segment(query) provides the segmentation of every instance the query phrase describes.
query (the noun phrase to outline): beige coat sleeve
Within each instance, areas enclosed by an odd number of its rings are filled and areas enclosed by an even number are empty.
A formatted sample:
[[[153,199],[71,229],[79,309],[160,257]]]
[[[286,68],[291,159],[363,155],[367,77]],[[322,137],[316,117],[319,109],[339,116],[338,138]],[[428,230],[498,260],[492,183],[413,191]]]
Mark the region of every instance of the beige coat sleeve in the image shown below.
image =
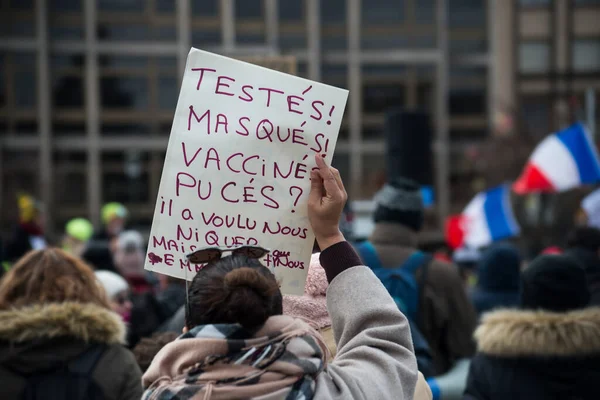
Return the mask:
[[[421,372],[418,373],[418,378],[415,390],[414,396],[414,400],[433,400],[433,395],[431,390],[427,382]]]
[[[417,369],[408,322],[384,287],[370,269],[361,265],[341,272],[331,283],[327,292],[327,302],[337,346],[337,355],[325,372],[319,375],[314,400],[332,399],[385,399],[408,400],[413,399],[417,377]]]

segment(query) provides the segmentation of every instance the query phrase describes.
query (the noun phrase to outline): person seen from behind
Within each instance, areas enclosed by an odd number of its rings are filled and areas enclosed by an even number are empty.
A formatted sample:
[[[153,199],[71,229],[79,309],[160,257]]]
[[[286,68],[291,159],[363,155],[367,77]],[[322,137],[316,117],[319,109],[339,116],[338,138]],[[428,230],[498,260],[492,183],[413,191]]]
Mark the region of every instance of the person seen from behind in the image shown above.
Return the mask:
[[[478,351],[472,361],[464,400],[501,400],[574,399],[587,400],[598,399],[598,383],[600,373],[600,307],[589,307],[590,295],[584,270],[573,258],[563,255],[544,255],[537,258],[526,268],[521,277],[520,307],[516,310],[497,310],[485,315],[475,333]]]
[[[132,309],[131,293],[127,281],[119,275],[110,271],[96,271],[95,274],[97,279],[106,291],[111,309],[120,316],[125,323],[130,322]]]
[[[6,261],[10,263],[14,263],[29,251],[34,250],[43,249],[48,245],[44,234],[45,224],[45,216],[43,206],[35,199],[31,196],[26,194],[20,194],[17,199],[19,218],[19,222],[15,229],[11,238],[6,245],[5,254]]]
[[[471,299],[479,315],[497,308],[503,308],[516,307],[519,302],[519,291],[521,260],[518,249],[514,245],[507,243],[498,243],[492,245],[484,251],[477,267],[478,273],[477,285],[470,292]]]
[[[81,257],[85,251],[87,243],[91,238],[93,234],[93,226],[91,222],[84,218],[74,218],[67,222],[65,229],[65,237],[63,238],[62,245],[62,249],[77,257]]]
[[[128,210],[123,204],[116,202],[112,202],[104,205],[101,210],[102,228],[94,233],[83,255],[84,259],[97,270],[103,270],[116,271],[113,259],[113,255],[117,239],[120,233],[124,231],[128,215]]]
[[[171,316],[167,308],[162,305],[155,293],[151,280],[152,274],[144,269],[145,255],[145,242],[141,234],[136,231],[129,230],[120,233],[116,239],[114,250],[114,263],[117,271],[127,282],[131,290],[132,307],[128,335],[128,345],[132,347],[136,345],[141,338],[150,336]]]
[[[317,156],[318,171],[311,171],[311,190],[308,202],[308,216],[322,253],[319,257],[329,283],[327,302],[337,349],[336,358],[327,365],[327,350],[321,335],[303,320],[283,315],[282,297],[276,277],[258,260],[269,252],[259,247],[244,246],[223,257],[223,249],[200,249],[188,258],[194,263],[208,263],[195,277],[189,289],[189,302],[184,335],[166,346],[157,354],[142,380],[146,389],[144,399],[267,399],[412,399],[417,379],[417,368],[407,321],[378,279],[368,268],[362,266],[358,256],[339,230],[339,221],[347,196],[338,171],[327,166],[321,157]]]
[[[577,260],[584,269],[587,277],[591,296],[591,305],[600,306],[600,230],[593,227],[579,227],[570,233],[567,239],[567,248],[565,254],[570,256]]]
[[[143,393],[140,383],[141,373],[131,353],[123,347],[126,328],[120,317],[112,311],[105,292],[91,269],[80,260],[59,249],[50,248],[29,252],[5,275],[0,283],[0,383],[0,399],[100,400],[138,400]]]
[[[468,370],[468,359],[476,352],[472,336],[477,320],[475,311],[469,299],[457,267],[451,264],[432,259],[430,255],[418,251],[418,233],[422,228],[424,217],[423,202],[419,185],[409,179],[397,177],[385,185],[376,195],[375,228],[369,240],[358,247],[364,262],[381,276],[399,274],[401,270],[408,271],[416,282],[414,286],[418,288],[414,299],[405,297],[407,292],[391,294],[394,298],[398,297],[399,307],[406,306],[406,312],[414,327],[413,339],[423,336],[429,347],[433,360],[433,374],[436,379],[429,379],[435,399],[441,396],[446,399],[461,397]],[[397,281],[392,277],[391,284]]]

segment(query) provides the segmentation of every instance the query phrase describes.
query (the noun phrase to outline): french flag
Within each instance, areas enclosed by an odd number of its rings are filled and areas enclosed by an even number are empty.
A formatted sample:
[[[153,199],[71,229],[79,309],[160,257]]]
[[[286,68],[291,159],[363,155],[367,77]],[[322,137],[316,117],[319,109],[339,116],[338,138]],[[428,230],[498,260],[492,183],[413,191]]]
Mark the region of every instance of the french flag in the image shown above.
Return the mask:
[[[464,246],[475,249],[486,246],[498,240],[518,236],[520,232],[520,228],[514,216],[510,200],[510,185],[506,184],[478,193],[465,208],[461,214],[449,217],[446,223],[446,237],[449,245],[455,249]]]
[[[581,123],[576,123],[570,127],[548,137],[541,142],[535,149],[518,180],[513,184],[513,189],[516,193],[521,194],[536,192],[557,192],[566,191],[584,184],[593,183],[600,181],[600,165],[597,152],[584,127]]]

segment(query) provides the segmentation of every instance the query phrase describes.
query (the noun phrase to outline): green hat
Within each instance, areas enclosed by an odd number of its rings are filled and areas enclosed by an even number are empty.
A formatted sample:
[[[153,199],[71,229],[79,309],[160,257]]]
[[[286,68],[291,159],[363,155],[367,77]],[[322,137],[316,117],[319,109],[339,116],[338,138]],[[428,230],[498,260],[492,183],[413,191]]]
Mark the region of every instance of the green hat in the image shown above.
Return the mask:
[[[127,210],[123,204],[116,202],[112,202],[103,206],[101,213],[102,215],[102,220],[104,224],[108,224],[112,220],[115,218],[126,218],[128,214]]]
[[[76,218],[71,220],[67,223],[65,228],[67,235],[83,242],[88,241],[92,237],[93,233],[93,226],[91,222],[84,218]]]

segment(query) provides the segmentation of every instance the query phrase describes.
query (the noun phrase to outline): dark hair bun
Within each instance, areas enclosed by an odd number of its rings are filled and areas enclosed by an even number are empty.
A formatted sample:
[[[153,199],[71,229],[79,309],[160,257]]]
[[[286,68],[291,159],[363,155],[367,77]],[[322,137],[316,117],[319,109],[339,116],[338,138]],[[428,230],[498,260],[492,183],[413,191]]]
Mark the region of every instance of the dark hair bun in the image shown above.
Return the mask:
[[[260,273],[256,268],[243,267],[231,271],[226,274],[223,279],[226,300],[224,305],[231,320],[237,322],[245,328],[251,330],[262,326],[272,313],[271,307],[273,295],[278,291],[278,286],[275,280]]]

